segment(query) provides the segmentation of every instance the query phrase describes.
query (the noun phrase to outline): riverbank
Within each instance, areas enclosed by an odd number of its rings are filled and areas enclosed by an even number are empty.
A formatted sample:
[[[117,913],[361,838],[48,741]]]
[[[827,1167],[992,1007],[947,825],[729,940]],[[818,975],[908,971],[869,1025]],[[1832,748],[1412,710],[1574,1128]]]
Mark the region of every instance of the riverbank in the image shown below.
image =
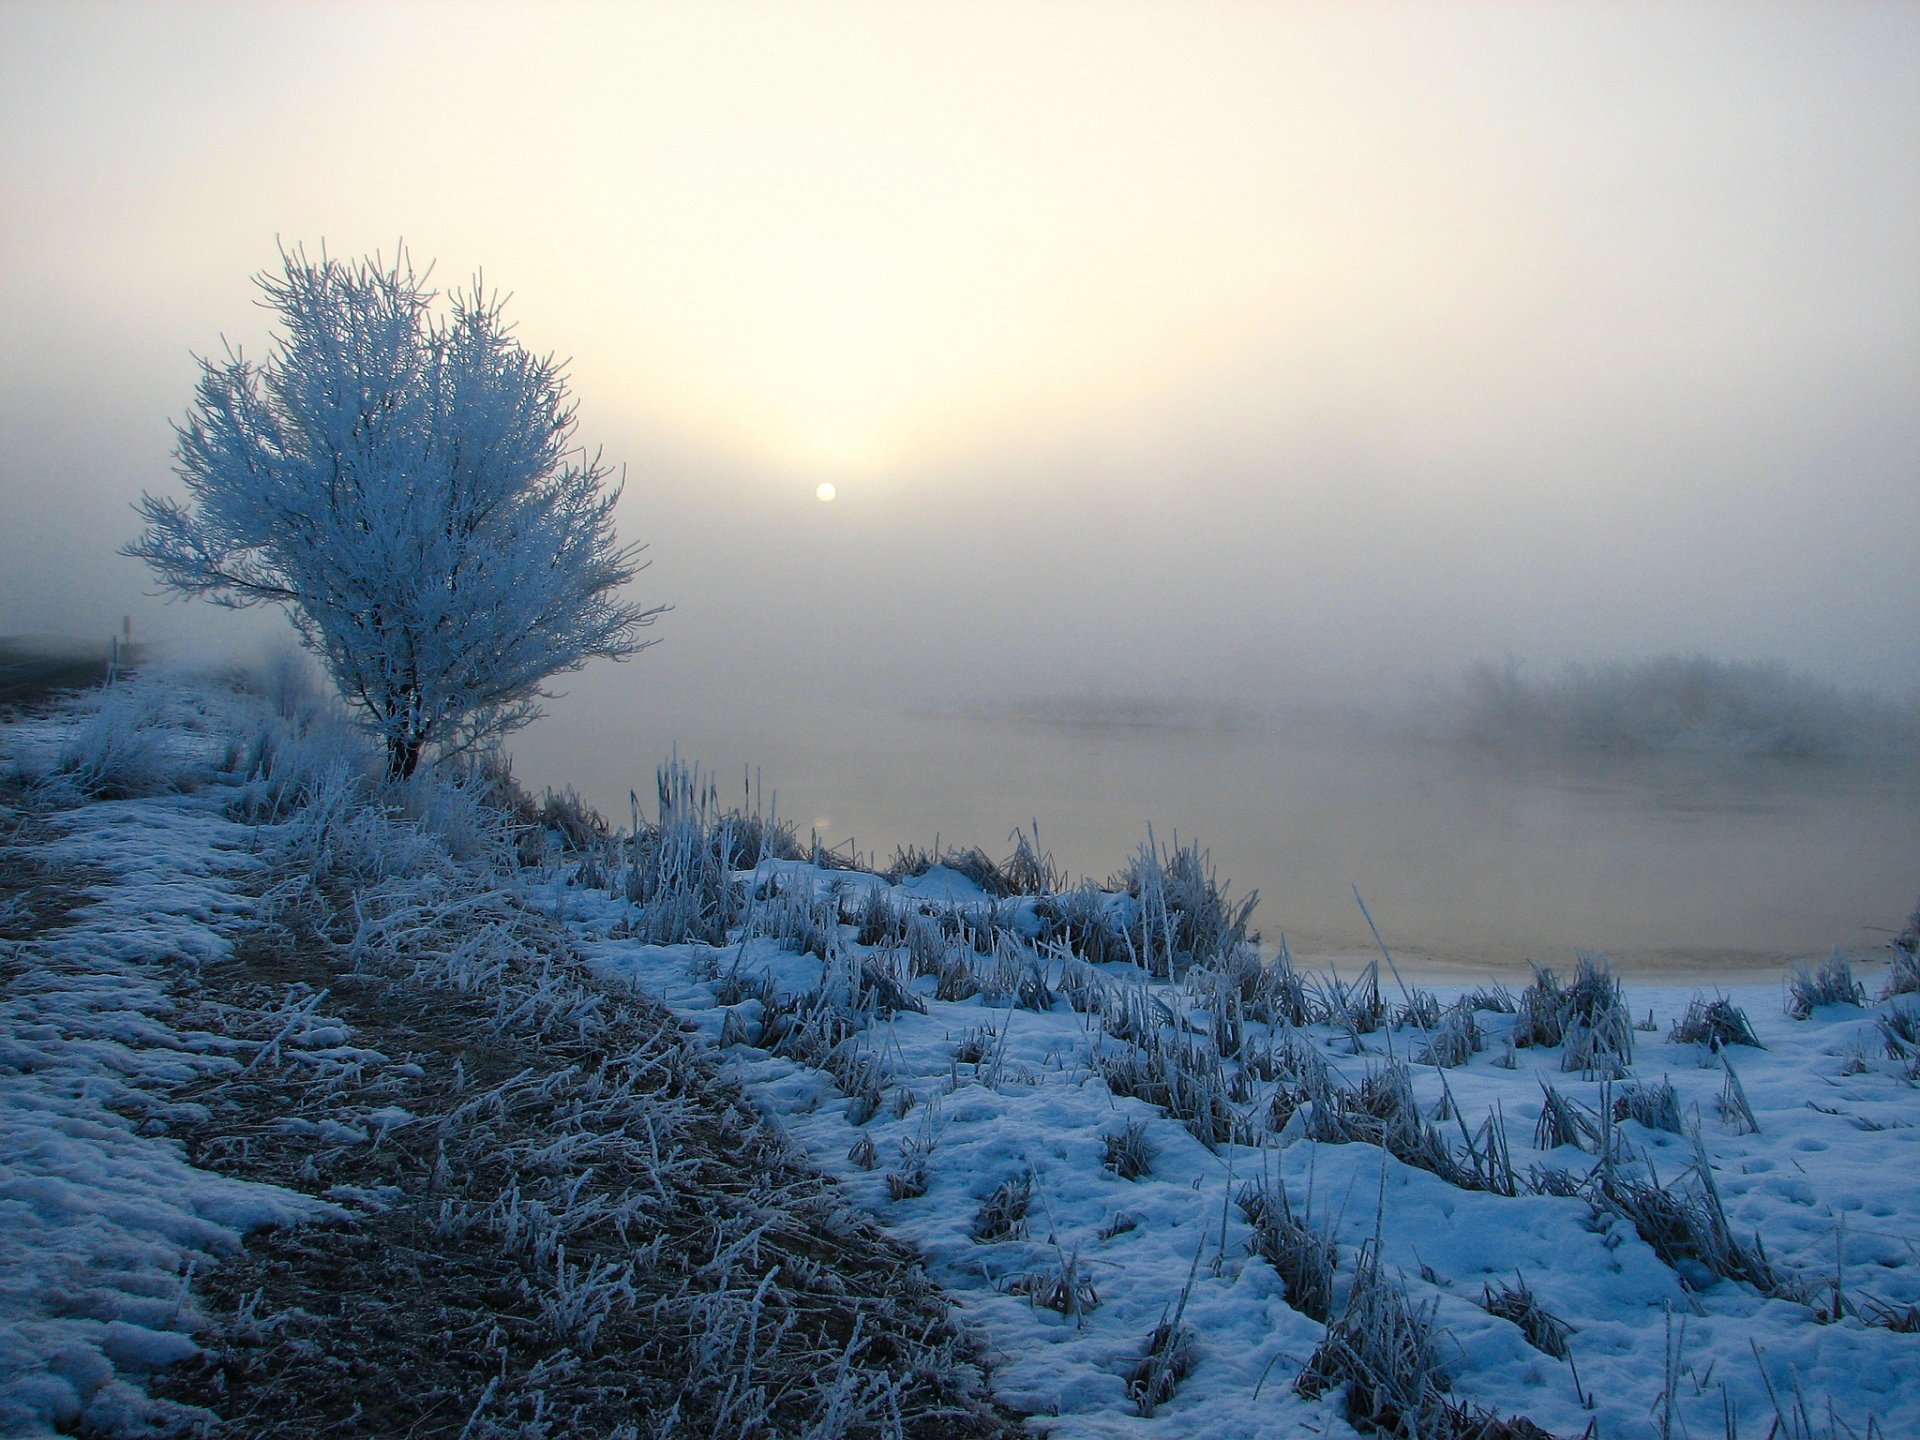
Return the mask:
[[[1600,959],[1524,985],[1401,983],[1386,961],[1325,971],[1250,950],[1247,914],[1193,846],[1141,846],[1104,887],[1064,885],[1040,848],[905,856],[887,873],[851,868],[768,816],[728,809],[701,776],[669,769],[635,832],[608,834],[580,806],[428,779],[396,791],[369,779],[360,747],[316,716],[283,720],[243,695],[138,681],[53,718],[6,726],[5,1075],[0,1080],[7,1286],[0,1293],[0,1382],[9,1432],[133,1434],[157,1418],[222,1433],[394,1433],[442,1434],[639,1433],[861,1434],[993,1433],[987,1392],[1040,1435],[1288,1436],[1351,1427],[1432,1435],[1892,1435],[1919,1406],[1920,971],[1888,949],[1802,983],[1623,985]]]

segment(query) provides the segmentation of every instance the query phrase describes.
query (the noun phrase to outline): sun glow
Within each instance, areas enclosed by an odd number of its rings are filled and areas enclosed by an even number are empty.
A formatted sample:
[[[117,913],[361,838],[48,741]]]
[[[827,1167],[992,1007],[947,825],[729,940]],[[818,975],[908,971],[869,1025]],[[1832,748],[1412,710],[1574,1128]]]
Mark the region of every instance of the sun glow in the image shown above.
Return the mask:
[[[699,23],[697,10],[598,11],[590,46],[572,26],[475,51],[556,107],[548,122],[585,140],[550,182],[605,198],[604,222],[586,230],[542,216],[476,216],[472,229],[521,235],[527,253],[485,260],[542,303],[543,323],[570,337],[582,390],[614,381],[647,416],[768,470],[886,479],[947,455],[1130,408],[1206,373],[1270,317],[1277,293],[1315,280],[1294,239],[1307,222],[1274,212],[1281,198],[1300,210],[1269,153],[1285,107],[1236,25],[1142,11],[1116,34],[1045,7],[981,14],[847,5],[757,12],[753,27]],[[423,112],[423,132],[463,136],[448,158],[457,172],[516,153],[517,137],[450,128],[437,120],[468,91],[457,62],[395,89]],[[582,52],[620,56],[632,69],[616,87],[577,84]],[[1155,77],[1156,107],[1117,106],[1113,97]],[[554,286],[577,275],[597,282],[558,314]],[[1092,43],[1103,66],[1060,66]],[[1015,17],[1033,46],[1008,46],[1005,25]],[[1205,85],[1176,85],[1168,69],[1204,75]],[[558,249],[568,256],[564,272],[539,264]],[[1249,122],[1222,128],[1223,104]]]
[[[831,482],[822,482],[816,487],[815,496],[821,503],[831,503],[837,497],[837,487]]]

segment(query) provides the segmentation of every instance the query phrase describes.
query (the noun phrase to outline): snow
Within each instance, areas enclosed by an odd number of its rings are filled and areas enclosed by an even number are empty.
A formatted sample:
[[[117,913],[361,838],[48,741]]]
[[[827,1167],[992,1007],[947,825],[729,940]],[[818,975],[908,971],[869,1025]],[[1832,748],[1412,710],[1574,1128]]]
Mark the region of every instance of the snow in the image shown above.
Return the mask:
[[[1092,1063],[1100,1028],[1062,1002],[1046,1012],[935,998],[925,977],[913,984],[927,1011],[877,1019],[862,1042],[916,1101],[903,1115],[884,1104],[866,1123],[822,1071],[740,1044],[727,1052],[748,1090],[857,1201],[918,1250],[990,1350],[996,1391],[1056,1439],[1158,1433],[1206,1438],[1344,1432],[1329,1400],[1305,1401],[1291,1387],[1324,1329],[1287,1305],[1283,1281],[1249,1249],[1250,1227],[1233,1200],[1247,1181],[1278,1183],[1337,1239],[1343,1287],[1359,1248],[1377,1233],[1387,1270],[1434,1310],[1454,1399],[1529,1418],[1556,1434],[1655,1435],[1671,1372],[1676,1433],[1723,1435],[1729,1410],[1744,1433],[1761,1434],[1796,1394],[1855,1433],[1920,1434],[1920,1338],[1848,1318],[1828,1325],[1816,1315],[1838,1276],[1846,1294],[1897,1307],[1919,1304],[1920,1097],[1882,1050],[1867,1009],[1826,1006],[1805,1022],[1785,1018],[1780,984],[1720,991],[1745,1010],[1766,1048],[1728,1054],[1761,1128],[1754,1134],[1720,1115],[1727,1074],[1719,1057],[1666,1036],[1697,992],[1687,984],[1629,990],[1629,1008],[1658,1029],[1637,1035],[1631,1077],[1673,1083],[1684,1115],[1698,1125],[1735,1235],[1761,1235],[1767,1257],[1801,1288],[1793,1301],[1697,1270],[1691,1287],[1620,1215],[1597,1214],[1584,1198],[1471,1192],[1363,1143],[1315,1143],[1295,1124],[1261,1144],[1206,1147],[1155,1106],[1113,1094]],[[779,991],[801,994],[827,980],[828,964],[757,940],[723,950],[621,943],[615,906],[590,919],[573,891],[575,925],[595,935],[595,963],[659,993],[714,1044],[725,1022],[717,976],[771,972]],[[1470,1132],[1497,1109],[1506,1121],[1516,1170],[1548,1163],[1585,1176],[1596,1157],[1571,1147],[1538,1153],[1527,1143],[1547,1085],[1596,1113],[1619,1083],[1562,1071],[1559,1047],[1507,1050],[1514,1016],[1480,1013],[1488,1047],[1444,1077]],[[1173,1398],[1148,1419],[1135,1413],[1124,1379],[1153,1329],[1176,1304],[1194,1272],[1184,1318],[1197,1335],[1197,1365]],[[1517,1326],[1482,1309],[1483,1287],[1520,1280],[1572,1329],[1572,1366],[1530,1347]],[[1354,1086],[1388,1057],[1420,1048],[1417,1031],[1375,1032],[1357,1056],[1347,1033],[1322,1023],[1307,1033],[1336,1078]],[[974,1217],[998,1185],[1032,1176],[1028,1237],[983,1244],[972,1237]],[[1098,1304],[1074,1319],[1038,1306],[1023,1293],[1026,1277],[1057,1275],[1070,1258],[1096,1292]],[[1151,1176],[1129,1183],[1102,1166],[1103,1136],[1141,1121],[1159,1154]],[[1691,1140],[1623,1121],[1623,1137],[1671,1184],[1692,1161]],[[1205,1011],[1182,985],[1147,982],[1175,1017],[1201,1030]],[[925,1195],[894,1199],[886,1174],[925,1164]],[[1429,1065],[1414,1072],[1422,1107],[1439,1105],[1442,1076]],[[928,901],[930,886],[908,881],[891,892],[905,906]],[[985,1034],[990,1058],[966,1064],[954,1052]],[[740,1016],[753,1034],[760,1002],[745,1000]],[[819,874],[822,893],[845,876]],[[1114,983],[1141,983],[1112,965]]]
[[[0,1002],[0,1434],[29,1437],[86,1423],[108,1433],[129,1433],[162,1411],[145,1397],[142,1377],[193,1352],[190,1332],[199,1319],[188,1291],[189,1276],[234,1250],[248,1229],[309,1219],[330,1209],[289,1191],[227,1179],[193,1167],[164,1134],[171,1087],[237,1062],[219,1037],[177,1029],[169,1022],[165,972],[225,953],[233,930],[252,909],[248,828],[225,819],[216,795],[171,795],[99,803],[56,812],[41,858],[53,866],[84,866],[103,877],[64,924],[5,946],[16,973]],[[51,750],[30,726],[14,726],[29,753]]]

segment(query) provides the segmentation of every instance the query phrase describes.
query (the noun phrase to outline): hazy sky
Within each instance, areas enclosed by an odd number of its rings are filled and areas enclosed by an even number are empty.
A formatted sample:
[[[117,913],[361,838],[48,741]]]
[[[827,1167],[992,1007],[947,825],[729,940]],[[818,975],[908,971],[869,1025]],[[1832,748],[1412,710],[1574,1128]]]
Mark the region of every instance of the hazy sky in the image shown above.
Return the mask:
[[[277,240],[352,256],[404,242],[449,285],[485,268],[531,347],[570,356],[584,439],[630,467],[622,536],[652,544],[640,598],[672,603],[660,649],[591,686],[634,702],[756,674],[784,698],[836,689],[961,696],[1087,685],[1271,697],[1515,653],[1541,664],[1680,649],[1788,661],[1844,683],[1920,686],[1920,6],[1708,4],[91,5],[0,3],[0,629],[103,633],[129,611],[140,634],[232,632],[232,617],[147,600],[141,568],[118,557],[141,490],[171,488],[169,422],[187,408],[197,352],[268,338],[248,277],[275,262]]]

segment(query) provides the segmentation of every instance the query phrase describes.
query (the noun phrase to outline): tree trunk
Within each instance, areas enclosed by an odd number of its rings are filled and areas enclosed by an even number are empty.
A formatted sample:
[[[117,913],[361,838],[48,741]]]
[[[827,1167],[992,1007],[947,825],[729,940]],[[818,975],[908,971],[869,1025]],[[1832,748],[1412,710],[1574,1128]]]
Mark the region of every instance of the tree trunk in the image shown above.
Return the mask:
[[[404,781],[415,773],[421,758],[423,746],[419,738],[411,735],[396,736],[390,735],[387,739],[387,779]]]

